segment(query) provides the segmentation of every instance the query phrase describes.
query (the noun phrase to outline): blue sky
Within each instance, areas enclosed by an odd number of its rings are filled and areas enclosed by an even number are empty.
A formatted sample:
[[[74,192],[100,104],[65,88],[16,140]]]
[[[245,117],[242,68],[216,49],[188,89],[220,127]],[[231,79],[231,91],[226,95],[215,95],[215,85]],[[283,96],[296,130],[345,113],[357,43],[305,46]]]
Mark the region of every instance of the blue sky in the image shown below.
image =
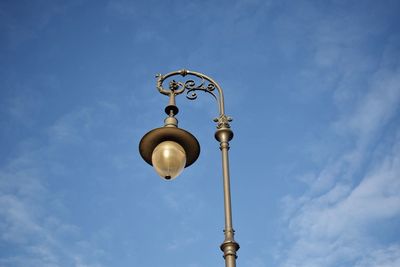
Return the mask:
[[[167,98],[156,91],[154,75],[184,68],[204,73],[214,78],[224,89],[227,114],[233,117],[232,127],[235,134],[230,151],[234,225],[237,240],[240,244],[238,266],[324,267],[395,267],[400,265],[400,44],[399,18],[400,6],[399,1],[199,1],[39,1],[0,1],[0,267],[70,266],[83,267],[162,266],[171,267],[223,266],[222,254],[218,248],[223,239],[223,206],[220,153],[214,137],[215,125],[211,120],[219,114],[213,99],[200,93],[197,100],[189,101],[182,94],[178,99],[180,126],[194,134],[202,145],[200,159],[172,182],[163,181],[141,158],[138,152],[139,139],[149,130],[162,126]]]

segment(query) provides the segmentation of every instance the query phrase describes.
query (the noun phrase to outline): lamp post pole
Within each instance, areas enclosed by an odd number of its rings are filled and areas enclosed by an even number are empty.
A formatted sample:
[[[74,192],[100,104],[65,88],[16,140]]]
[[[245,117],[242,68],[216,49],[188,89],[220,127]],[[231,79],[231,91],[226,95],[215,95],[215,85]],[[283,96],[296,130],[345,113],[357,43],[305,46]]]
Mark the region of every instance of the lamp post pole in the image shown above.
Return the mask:
[[[151,131],[142,138],[139,147],[140,152],[145,161],[154,166],[159,164],[150,158],[155,147],[162,142],[169,140],[176,142],[180,148],[185,150],[187,157],[186,167],[193,163],[197,158],[200,150],[197,140],[189,133],[181,129],[177,128],[177,121],[174,116],[178,113],[178,109],[175,103],[175,96],[185,92],[188,99],[193,100],[197,98],[196,91],[202,91],[210,94],[218,101],[219,117],[213,120],[217,123],[215,135],[216,140],[220,143],[220,147],[222,158],[222,169],[223,181],[224,201],[225,223],[224,234],[225,238],[219,248],[223,251],[226,267],[236,267],[237,250],[239,249],[239,245],[234,239],[234,232],[232,221],[231,192],[230,187],[229,158],[229,142],[233,137],[233,133],[230,127],[231,118],[225,115],[224,100],[223,92],[220,86],[211,78],[201,73],[187,70],[180,70],[163,75],[157,74],[157,88],[160,93],[169,96],[169,102],[164,111],[169,115],[165,121],[165,126]],[[169,89],[164,89],[163,82],[167,79],[174,76],[179,76],[184,77],[189,76],[193,76],[201,80],[197,85],[195,80],[190,79],[183,82],[172,80],[169,84]],[[167,179],[171,179],[170,174],[159,174]],[[173,164],[169,163],[168,172]],[[215,88],[218,94],[215,94]]]

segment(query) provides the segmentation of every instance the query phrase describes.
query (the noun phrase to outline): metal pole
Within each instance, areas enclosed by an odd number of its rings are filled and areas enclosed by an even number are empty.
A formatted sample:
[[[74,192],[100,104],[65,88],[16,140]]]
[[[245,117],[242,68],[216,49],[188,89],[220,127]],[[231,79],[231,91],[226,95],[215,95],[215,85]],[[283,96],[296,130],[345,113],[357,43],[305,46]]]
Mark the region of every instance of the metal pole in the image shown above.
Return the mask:
[[[229,158],[228,152],[229,148],[229,142],[233,137],[233,133],[229,127],[229,124],[224,124],[227,123],[222,121],[227,118],[220,117],[219,121],[215,135],[216,139],[220,142],[220,147],[222,158],[223,187],[224,193],[224,200],[225,222],[225,227],[224,232],[225,238],[223,242],[220,247],[224,253],[225,265],[227,267],[236,267],[236,259],[237,257],[236,252],[239,248],[239,244],[234,240],[234,231],[232,223],[231,193],[230,188]]]

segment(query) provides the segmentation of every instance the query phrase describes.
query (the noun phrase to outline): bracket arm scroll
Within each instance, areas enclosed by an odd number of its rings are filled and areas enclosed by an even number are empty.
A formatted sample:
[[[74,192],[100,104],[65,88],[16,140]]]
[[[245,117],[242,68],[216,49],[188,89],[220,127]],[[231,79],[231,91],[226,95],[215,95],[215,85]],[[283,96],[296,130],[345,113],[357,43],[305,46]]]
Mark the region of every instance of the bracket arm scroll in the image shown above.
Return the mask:
[[[183,69],[181,70],[175,71],[168,73],[164,75],[158,74],[156,75],[157,81],[157,88],[160,93],[171,97],[172,93],[175,96],[180,94],[187,90],[187,99],[193,100],[197,98],[195,91],[203,91],[210,94],[217,100],[219,113],[219,118],[215,119],[220,121],[221,117],[224,122],[224,126],[228,125],[227,122],[233,120],[225,115],[224,98],[222,89],[218,83],[208,76],[198,72]],[[181,82],[173,80],[169,83],[169,89],[165,89],[163,86],[163,82],[167,79],[174,76],[179,76],[177,75],[184,77],[189,75],[194,76],[202,80],[198,86],[194,80],[188,80],[184,82]],[[214,94],[214,89],[217,89],[218,95]],[[218,127],[222,124],[218,123]],[[206,85],[206,81],[209,83]]]

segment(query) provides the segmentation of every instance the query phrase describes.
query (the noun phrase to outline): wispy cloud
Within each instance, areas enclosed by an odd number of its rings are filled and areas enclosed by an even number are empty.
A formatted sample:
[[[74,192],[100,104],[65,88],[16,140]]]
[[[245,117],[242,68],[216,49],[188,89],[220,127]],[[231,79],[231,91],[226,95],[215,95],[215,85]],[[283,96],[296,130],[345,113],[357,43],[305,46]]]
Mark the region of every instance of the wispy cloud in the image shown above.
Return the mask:
[[[400,246],[396,245],[392,245],[382,249],[378,249],[374,251],[369,254],[366,254],[363,259],[358,262],[355,266],[356,267],[378,267],[376,266],[392,267],[399,266],[400,264]]]
[[[351,140],[350,145],[340,152],[332,153],[319,172],[304,174],[302,181],[308,183],[309,189],[299,197],[287,196],[284,200],[286,213],[283,220],[288,230],[286,244],[277,257],[280,265],[285,267],[294,266],[397,266],[400,261],[399,247],[397,241],[386,240],[375,233],[377,224],[384,228],[391,220],[400,220],[400,145],[400,129],[397,124],[400,101],[400,69],[389,64],[385,55],[376,63],[376,69],[359,93],[351,96],[353,104],[345,110],[341,110],[338,119],[332,123],[331,134],[336,136],[337,140]],[[322,48],[316,52],[318,65],[337,64],[345,61],[341,45],[329,43],[322,57]],[[346,72],[353,73],[353,65],[349,62],[338,72],[342,73],[337,90],[341,94],[346,90],[350,90]],[[388,227],[389,235],[398,235],[399,231]],[[340,107],[342,101],[337,98],[335,103]],[[350,86],[358,86],[353,81]],[[388,43],[387,49],[393,45]],[[398,56],[395,52],[392,57]]]
[[[377,223],[384,227],[384,221],[398,217],[400,213],[400,184],[399,175],[400,171],[399,136],[394,141],[395,145],[381,161],[377,162],[375,168],[365,175],[361,182],[353,188],[351,184],[337,181],[333,188],[316,197],[304,197],[300,200],[295,199],[293,204],[297,207],[293,214],[289,217],[288,226],[294,236],[294,242],[289,252],[289,257],[283,266],[335,266],[341,261],[365,261],[368,254],[376,252],[376,243],[369,236],[370,227]],[[392,249],[390,244],[386,249],[383,243],[383,248],[378,245],[379,250]],[[397,266],[393,263],[387,266]],[[400,258],[397,254],[396,262]]]
[[[31,144],[33,141],[21,145],[19,153],[0,168],[0,241],[2,246],[13,252],[1,255],[0,266],[91,266],[96,267],[101,266],[90,255],[101,251],[85,240],[80,234],[80,228],[64,220],[62,214],[65,208],[54,192],[50,192],[47,185],[59,168],[59,163],[55,160],[51,160],[52,153],[57,153],[56,146],[62,142],[67,145],[71,139],[75,140],[73,127],[81,127],[79,120],[85,113],[78,112],[81,116],[69,116],[69,129],[64,120],[63,128],[58,120],[51,129],[58,133],[52,136],[52,141],[45,145]],[[66,136],[65,132],[72,133]],[[82,243],[86,244],[84,249]],[[63,129],[60,134],[60,128]]]

